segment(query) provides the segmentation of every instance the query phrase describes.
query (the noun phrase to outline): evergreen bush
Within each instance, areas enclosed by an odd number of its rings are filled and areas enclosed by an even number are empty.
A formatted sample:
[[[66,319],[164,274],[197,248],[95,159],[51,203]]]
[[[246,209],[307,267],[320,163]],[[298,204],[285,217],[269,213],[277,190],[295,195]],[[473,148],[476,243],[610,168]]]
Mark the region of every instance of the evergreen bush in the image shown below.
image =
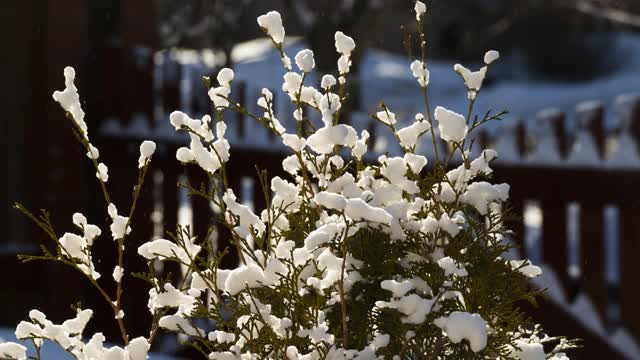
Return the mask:
[[[439,106],[432,113],[428,98],[429,74],[422,26],[426,7],[418,0],[415,7],[419,31],[419,50],[414,58],[409,37],[406,42],[412,70],[424,100],[425,114],[416,114],[414,123],[399,129],[395,114],[385,105],[372,117],[390,129],[405,155],[373,158],[367,155],[368,133],[341,122],[341,106],[349,99],[344,90],[355,40],[339,31],[334,35],[338,55],[338,78],[324,74],[319,89],[304,83],[315,64],[312,50],[303,50],[295,56],[296,71],[283,50],[284,31],[280,14],[271,11],[257,19],[281,55],[285,71],[282,89],[295,105],[296,129],[285,129],[273,112],[273,93],[264,88],[258,102],[264,114],[252,114],[229,97],[234,74],[229,68],[219,71],[215,87],[205,78],[215,110],[215,119],[208,115],[196,120],[177,110],[170,115],[171,125],[191,139],[188,147],[179,148],[175,157],[186,166],[200,167],[214,186],[210,188],[184,183],[192,195],[210,200],[219,214],[210,231],[219,226],[227,228],[236,247],[217,252],[206,234],[194,234],[189,227],[180,226],[165,239],[155,239],[133,250],[149,262],[149,273],[133,274],[149,283],[148,308],[153,317],[148,336],[130,339],[122,306],[122,278],[128,275],[122,261],[128,238],[135,235],[135,226],[130,222],[156,147],[150,140],[140,145],[139,172],[132,208],[123,216],[109,198],[108,187],[109,171],[90,139],[71,67],[65,68],[66,89],[53,95],[72,121],[74,131],[95,168],[111,220],[110,231],[117,248],[118,262],[111,279],[101,276],[93,266],[92,244],[109,236],[78,212],[72,217],[78,231],[57,236],[46,212],[36,214],[16,205],[57,244],[54,253],[44,248],[40,256],[22,256],[25,261],[44,260],[62,263],[83,273],[109,304],[120,329],[124,346],[105,347],[103,334],[85,335],[83,331],[93,311],[78,308],[76,318],[54,325],[42,312],[33,309],[16,330],[17,339],[33,342],[37,352],[29,357],[40,359],[40,348],[46,339],[57,343],[76,359],[145,359],[159,331],[182,334],[186,342],[210,359],[567,359],[563,351],[573,346],[573,342],[547,336],[516,305],[523,301],[534,303],[540,293],[527,281],[542,272],[528,261],[507,260],[502,256],[512,247],[504,223],[510,215],[507,203],[509,184],[492,184],[490,163],[498,155],[491,149],[472,159],[473,133],[487,121],[499,119],[503,112],[475,116],[473,106],[487,71],[500,55],[495,51],[487,52],[482,69],[474,72],[460,65],[454,66],[468,90],[469,107],[465,116]],[[223,115],[228,110],[240,112],[260,123],[282,139],[289,152],[282,165],[290,178],[269,177],[263,170],[259,175],[267,206],[258,214],[239,202],[226,180],[226,165],[232,156]],[[185,270],[176,284],[152,271],[156,261],[177,263]],[[0,344],[1,358],[25,360],[27,348],[15,342]],[[220,269],[220,260],[230,251],[237,251],[241,262],[236,269]],[[435,157],[429,160],[417,150],[422,143],[432,144]],[[321,114],[322,126],[315,128],[309,117],[311,111]],[[116,294],[107,293],[101,284],[116,281]],[[447,153],[438,150],[438,136],[450,145]]]

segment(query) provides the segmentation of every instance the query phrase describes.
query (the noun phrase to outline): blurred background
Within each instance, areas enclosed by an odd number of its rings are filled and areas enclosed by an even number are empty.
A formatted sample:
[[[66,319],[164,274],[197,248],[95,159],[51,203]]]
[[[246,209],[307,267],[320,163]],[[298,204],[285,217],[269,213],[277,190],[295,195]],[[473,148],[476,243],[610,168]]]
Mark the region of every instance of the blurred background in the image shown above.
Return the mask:
[[[106,229],[106,216],[90,164],[71,134],[69,122],[50,96],[55,90],[64,88],[63,67],[73,65],[91,136],[110,170],[109,185],[119,209],[129,209],[140,140],[153,138],[159,145],[135,224],[130,250],[180,224],[192,224],[197,235],[204,236],[212,213],[208,204],[186,198],[175,186],[178,181],[205,182],[200,172],[177,164],[174,151],[187,141],[168,125],[168,113],[179,108],[194,117],[212,112],[201,76],[216,74],[221,67],[232,67],[236,74],[231,94],[253,113],[262,87],[275,91],[275,110],[285,127],[293,126],[292,106],[280,91],[283,72],[280,59],[256,23],[256,17],[272,9],[281,12],[287,33],[284,50],[291,58],[304,47],[313,49],[317,68],[308,81],[317,83],[323,73],[337,74],[333,35],[338,29],[355,38],[357,45],[349,81],[350,98],[345,121],[374,133],[370,148],[379,153],[399,151],[387,133],[368,118],[382,99],[404,124],[424,108],[402,44],[403,32],[417,31],[412,0],[349,0],[135,0],[25,0],[2,4],[6,32],[2,96],[4,101],[2,143],[6,157],[0,244],[0,272],[2,279],[0,337],[10,338],[12,327],[38,307],[57,321],[71,317],[70,303],[79,301],[97,311],[90,330],[103,329],[110,341],[118,341],[116,325],[100,298],[73,271],[54,264],[18,264],[16,253],[37,254],[39,244],[47,244],[45,236],[11,207],[17,201],[32,209],[49,209],[58,233],[72,229],[71,214],[81,210],[91,221]],[[489,125],[477,138],[478,143],[498,150],[495,179],[511,183],[512,204],[522,219],[511,224],[515,232],[511,240],[521,244],[520,254],[544,265],[544,273],[535,286],[550,288],[539,309],[527,310],[553,334],[584,338],[584,348],[575,354],[577,359],[640,359],[640,284],[637,279],[637,257],[640,251],[640,0],[462,0],[429,2],[425,28],[431,81],[428,87],[430,102],[462,113],[467,107],[466,90],[452,66],[457,62],[475,70],[480,67],[485,50],[498,49],[502,58],[489,72],[475,106],[478,115],[491,109],[511,111],[502,122]],[[255,182],[255,162],[274,176],[283,173],[280,164],[286,149],[263,129],[241,116],[226,115],[232,147],[230,181],[241,200],[259,210],[264,205]],[[134,336],[147,333],[146,287],[139,279],[125,278],[125,287],[134,299],[124,306]],[[94,246],[101,255],[96,270],[109,275],[115,263],[114,245],[104,238]],[[172,336],[161,340],[155,351],[179,357],[190,356]],[[132,251],[124,269],[143,271],[144,265]],[[220,249],[228,243],[224,236],[213,237]],[[420,145],[420,151],[429,155],[429,147]],[[224,266],[233,267],[233,257]]]

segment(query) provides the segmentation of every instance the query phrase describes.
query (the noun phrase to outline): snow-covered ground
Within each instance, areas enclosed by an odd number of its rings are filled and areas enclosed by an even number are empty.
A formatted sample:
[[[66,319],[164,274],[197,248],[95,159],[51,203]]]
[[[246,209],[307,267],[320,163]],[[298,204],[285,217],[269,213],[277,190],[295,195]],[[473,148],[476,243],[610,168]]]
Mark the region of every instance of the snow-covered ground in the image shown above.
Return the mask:
[[[612,103],[615,97],[620,94],[640,92],[640,36],[624,34],[611,35],[615,45],[611,55],[625,58],[618,68],[607,75],[588,81],[574,83],[531,80],[529,75],[511,79],[499,79],[490,86],[483,88],[476,102],[476,108],[480,114],[489,109],[501,110],[506,108],[511,113],[504,119],[515,118],[529,118],[543,108],[555,108],[565,111],[572,111],[576,104],[590,100],[598,100],[604,103]],[[364,111],[373,111],[382,99],[396,112],[409,112],[424,111],[418,85],[411,73],[407,57],[372,49],[364,54],[361,65],[361,89]],[[245,81],[248,87],[279,89],[282,82],[283,69],[280,58],[267,39],[259,39],[237,45],[232,54],[235,63],[234,68],[237,79]],[[433,105],[441,105],[461,113],[467,110],[466,90],[460,78],[453,70],[454,63],[435,60],[427,62],[430,73],[430,83],[428,89],[430,101]],[[292,58],[300,50],[306,47],[301,40],[291,40],[285,48],[285,52]],[[478,59],[478,65],[470,64],[462,64],[471,68],[479,67],[482,59]],[[494,67],[501,66],[499,61]]]

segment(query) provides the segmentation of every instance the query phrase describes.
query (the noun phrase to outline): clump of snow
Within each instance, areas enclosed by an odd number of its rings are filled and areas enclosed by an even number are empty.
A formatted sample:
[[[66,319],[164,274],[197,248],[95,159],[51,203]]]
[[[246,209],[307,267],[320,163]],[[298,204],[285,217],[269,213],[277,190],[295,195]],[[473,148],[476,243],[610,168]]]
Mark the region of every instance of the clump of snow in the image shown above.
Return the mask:
[[[16,343],[10,342],[0,343],[0,357],[3,358],[13,359],[20,360],[26,360],[26,352],[27,348],[24,346]]]
[[[218,343],[230,343],[235,341],[236,337],[234,333],[230,333],[218,330],[214,330],[216,331],[209,332],[207,336],[210,341],[215,341]]]
[[[454,275],[458,277],[464,277],[468,274],[464,267],[456,263],[452,258],[447,256],[448,257],[444,257],[437,261],[438,265],[444,270],[444,275],[449,276]]]
[[[323,206],[327,208],[341,210],[345,209],[347,205],[347,200],[342,195],[325,191],[321,191],[315,195],[314,200],[317,204]]]
[[[310,49],[306,49],[301,51],[296,54],[295,59],[296,64],[300,70],[308,74],[315,66],[314,56],[313,51],[309,50]]]
[[[385,280],[381,282],[380,287],[391,292],[393,296],[399,298],[405,296],[407,292],[411,291],[414,287],[412,282],[409,280],[404,280],[399,282],[395,280]]]
[[[216,87],[212,87],[208,92],[210,98],[216,108],[225,108],[229,106],[229,102],[227,99],[231,91],[231,82],[234,78],[234,74],[232,70],[228,68],[222,68],[219,72],[216,78],[220,86]],[[194,125],[198,124],[191,122]]]
[[[539,267],[534,265],[528,260],[510,260],[510,265],[515,269],[521,273],[529,278],[535,278],[542,275],[542,269]]]
[[[402,319],[402,323],[415,324],[421,324],[426,320],[426,316],[430,313],[434,302],[434,300],[426,299],[416,294],[412,294],[398,298],[393,298],[390,302],[376,301],[376,306],[383,309],[386,308],[396,309],[401,313],[405,315]]]
[[[139,247],[137,251],[139,255],[149,260],[157,258],[161,259],[176,258],[186,265],[190,265],[192,261],[202,248],[194,243],[195,238],[192,238],[186,242],[184,248],[166,239],[158,239],[145,243]]]
[[[237,217],[238,221],[234,230],[239,236],[244,238],[250,235],[252,231],[256,231],[258,235],[262,234],[266,228],[264,223],[260,219],[248,206],[240,204],[236,201],[237,199],[232,190],[230,188],[223,196],[223,200],[227,206],[228,211]]]
[[[229,294],[234,295],[245,289],[245,286],[252,288],[259,287],[263,284],[267,283],[264,273],[258,265],[253,263],[248,265],[242,265],[230,272],[225,282],[225,289]]]
[[[183,163],[187,163],[190,162],[195,161],[195,157],[193,153],[189,149],[185,147],[180,147],[176,152],[176,159]]]
[[[66,88],[62,91],[54,91],[53,96],[54,100],[58,102],[62,108],[71,114],[75,122],[82,131],[82,135],[88,140],[88,129],[84,119],[85,114],[80,103],[80,98],[76,87],[74,83],[76,73],[74,67],[67,66],[64,70],[65,84]]]
[[[283,133],[282,138],[283,143],[294,151],[296,152],[300,152],[306,145],[306,139],[296,136],[298,135],[288,134],[284,134]]]
[[[483,181],[479,182],[475,182],[469,185],[461,198],[462,201],[475,207],[481,215],[486,215],[489,211],[490,205],[493,203],[501,203],[507,200],[510,187],[507,183],[499,184],[493,184]]]
[[[422,16],[425,14],[426,10],[426,6],[423,2],[419,1],[416,1],[414,9],[416,14],[416,20],[419,21],[420,21]]]
[[[521,360],[546,360],[546,355],[544,351],[543,345],[537,342],[530,342],[518,339],[515,342],[516,347],[511,349],[511,354]]]
[[[327,74],[322,77],[321,84],[321,88],[327,90],[336,85],[336,80],[334,76]]]
[[[417,121],[412,124],[404,128],[397,131],[398,136],[401,144],[404,148],[408,149],[412,149],[417,145],[419,137],[430,129],[430,124],[426,121]]]
[[[464,340],[468,340],[472,352],[478,352],[484,349],[487,343],[487,325],[484,319],[478,314],[473,314],[465,312],[460,312],[456,311],[445,317],[441,317],[434,320],[434,324],[442,329],[453,343],[458,343]]]
[[[487,71],[487,66],[483,67],[479,70],[474,72],[459,64],[455,64],[454,69],[463,79],[465,84],[470,91],[474,91],[476,92],[480,90]]]
[[[486,65],[489,65],[499,59],[500,55],[498,51],[494,50],[491,50],[486,52],[483,59]]]
[[[109,178],[108,169],[108,167],[103,163],[99,163],[97,168],[96,177],[102,181],[103,182],[107,182]]]
[[[334,36],[335,40],[335,45],[337,52],[348,57],[355,48],[355,43],[353,39],[342,32],[341,31],[337,31]]]
[[[437,106],[434,114],[437,121],[440,132],[440,137],[444,140],[450,142],[461,142],[467,136],[468,128],[464,116],[440,106]]]
[[[119,266],[115,266],[113,272],[112,276],[114,280],[118,283],[120,282],[123,275],[124,270],[123,268]]]
[[[418,155],[410,153],[406,153],[404,157],[406,163],[411,170],[412,171],[416,174],[420,174],[421,170],[427,165],[428,161],[426,157],[422,155]]]
[[[337,31],[334,36],[335,40],[335,45],[337,52],[341,54],[340,58],[338,60],[338,69],[340,74],[343,75],[347,74],[349,71],[351,63],[350,56],[355,47],[355,43],[353,39],[340,31]],[[341,75],[341,79],[343,78]],[[343,81],[340,82],[343,83]]]
[[[293,72],[287,72],[283,77],[284,81],[282,86],[282,90],[287,93],[294,98],[300,89],[302,82],[302,78],[300,74]]]
[[[257,21],[260,27],[272,38],[274,42],[280,44],[283,42],[285,34],[285,30],[282,24],[282,19],[280,13],[276,11],[271,11],[266,14],[262,15],[257,18]]]
[[[385,110],[377,112],[376,115],[377,119],[378,119],[383,123],[387,125],[395,125],[396,121],[396,117],[394,113],[387,109],[385,109]]]
[[[119,215],[116,208],[114,204],[109,204],[108,208],[108,212],[112,220],[112,224],[110,225],[110,229],[114,240],[122,239],[131,232],[131,228],[129,225],[129,218]]]
[[[342,146],[354,147],[358,139],[357,134],[353,128],[347,125],[341,124],[335,126],[331,125],[323,127],[307,138],[307,145],[313,150],[319,153],[327,154],[333,151],[333,147],[337,145]]]
[[[90,157],[88,158],[96,160],[98,159],[100,154],[98,148],[97,148],[91,144],[89,144],[89,150],[87,153],[87,157]]]
[[[415,60],[411,63],[410,67],[413,75],[417,80],[420,86],[424,88],[428,85],[429,81],[429,76],[430,76],[429,72],[426,68],[426,65],[421,60]]]
[[[391,223],[392,217],[388,212],[381,208],[371,206],[359,198],[347,199],[347,204],[345,208],[345,214],[352,219],[357,220],[364,220],[376,223],[389,224]]]
[[[138,167],[140,168],[144,167],[144,166],[150,157],[152,156],[156,149],[156,145],[154,141],[144,140],[140,146],[140,156],[138,162]]]
[[[228,68],[223,68],[218,73],[216,78],[220,85],[229,85],[233,80],[235,76],[234,71]]]
[[[165,329],[177,332],[182,332],[188,335],[193,336],[204,336],[205,331],[192,325],[189,321],[183,317],[179,315],[166,315],[161,318],[158,323],[159,326]]]

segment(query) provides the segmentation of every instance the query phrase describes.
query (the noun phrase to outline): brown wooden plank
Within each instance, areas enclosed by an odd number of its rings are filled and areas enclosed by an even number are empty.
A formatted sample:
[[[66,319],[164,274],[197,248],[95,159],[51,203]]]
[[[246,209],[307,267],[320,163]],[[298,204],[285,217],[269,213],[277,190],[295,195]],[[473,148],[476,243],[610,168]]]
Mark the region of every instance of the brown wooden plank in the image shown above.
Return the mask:
[[[510,184],[512,189],[519,191],[531,199],[543,199],[570,201],[585,199],[593,202],[604,203],[623,201],[636,191],[637,186],[640,182],[640,172],[631,170],[615,169],[604,171],[600,169],[569,169],[558,167],[521,167],[515,166],[511,167],[495,164],[495,182],[506,182]]]
[[[153,195],[155,162],[152,161],[141,189],[136,205],[135,212],[131,220],[132,230],[125,240],[124,275],[122,281],[123,292],[122,296],[126,322],[130,337],[134,337],[148,335],[151,322],[151,317],[144,299],[148,297],[149,286],[143,280],[130,276],[134,272],[147,272],[146,261],[137,252],[138,247],[152,239],[153,235],[153,224],[152,217],[155,203]],[[127,169],[121,170],[136,173],[137,164],[129,164]],[[134,148],[139,144],[140,140],[132,140],[130,147]],[[126,208],[118,208],[121,214],[130,210]],[[108,273],[103,276],[109,276],[112,274]]]
[[[623,324],[631,333],[635,337],[636,341],[640,341],[640,283],[638,280],[638,254],[640,254],[640,205],[637,199],[635,204],[626,204],[620,207],[620,295],[621,317]]]
[[[236,97],[236,101],[242,106],[246,106],[246,97],[247,99],[246,93],[247,89],[245,81],[238,81],[235,85],[235,89],[236,93],[234,96]],[[244,138],[246,135],[246,130],[247,126],[245,122],[247,120],[244,115],[239,112],[235,112],[235,126],[237,126],[237,133],[239,138]]]
[[[163,109],[165,113],[169,113],[173,111],[181,108],[181,103],[180,78],[181,80],[183,70],[181,65],[172,57],[168,54],[165,54],[163,68],[167,70],[162,72],[162,86],[161,93]]]
[[[518,249],[522,258],[526,256],[526,250],[524,246],[524,236],[525,232],[524,223],[524,206],[523,197],[516,195],[511,197],[509,204],[512,214],[511,213],[512,218],[507,221],[505,225],[512,232],[510,237],[514,244]]]
[[[603,205],[595,203],[582,203],[580,211],[580,232],[581,236],[580,240],[581,274],[579,281],[580,285],[580,291],[586,293],[593,302],[602,320],[606,318],[606,309],[608,301],[608,292],[605,275],[605,245]]]
[[[557,276],[565,291],[569,288],[570,280],[568,274],[567,228],[566,213],[566,204],[559,201],[545,201],[541,202],[543,214],[542,245],[542,255],[544,263],[550,265],[555,271]]]
[[[127,216],[132,203],[133,193],[133,188],[137,181],[137,146],[133,142],[122,139],[112,139],[101,139],[98,148],[102,150],[100,160],[109,166],[109,178],[106,185],[109,191],[111,203],[115,204],[120,215]],[[100,195],[96,193],[95,203],[96,201],[95,213],[92,218],[102,219],[100,226],[103,232],[99,239],[95,241],[92,251],[97,271],[103,275],[100,281],[106,292],[115,298],[116,284],[112,277],[112,272],[117,263],[117,252],[116,243],[113,239],[109,228],[111,221],[107,214],[107,210]],[[94,290],[90,295],[89,302],[93,307],[97,305],[99,310],[94,309],[94,318],[90,324],[99,327],[108,339],[114,341],[121,341],[119,330],[112,310],[106,307],[104,299]],[[125,242],[125,264],[128,263],[129,256],[137,255],[136,247]],[[125,308],[125,325],[136,321],[138,315],[132,309],[129,313]],[[126,293],[128,287],[140,285],[136,279],[136,285],[125,275],[123,279],[123,285]],[[134,222],[132,228],[137,227]],[[125,272],[129,271],[125,266]]]
[[[183,170],[183,166],[175,159],[175,154],[178,146],[172,145],[166,145],[166,150],[161,153],[158,161],[162,164],[161,168],[163,173],[161,188],[162,186],[161,194],[163,209],[162,213],[163,229],[162,238],[168,239],[172,236],[168,235],[177,233],[179,198],[179,187],[178,189],[179,176]],[[176,285],[179,281],[180,267],[177,263],[171,262],[163,262],[163,269],[164,274],[171,273],[173,281]]]
[[[198,237],[198,241],[200,242],[209,241],[205,238],[208,233],[209,227],[212,222],[212,213],[209,200],[198,195],[190,196],[190,200],[193,213],[193,220],[192,235]],[[206,172],[197,166],[188,166],[186,169],[187,177],[190,185],[195,188],[199,189],[203,186],[205,191],[209,191],[210,185],[208,177]]]

